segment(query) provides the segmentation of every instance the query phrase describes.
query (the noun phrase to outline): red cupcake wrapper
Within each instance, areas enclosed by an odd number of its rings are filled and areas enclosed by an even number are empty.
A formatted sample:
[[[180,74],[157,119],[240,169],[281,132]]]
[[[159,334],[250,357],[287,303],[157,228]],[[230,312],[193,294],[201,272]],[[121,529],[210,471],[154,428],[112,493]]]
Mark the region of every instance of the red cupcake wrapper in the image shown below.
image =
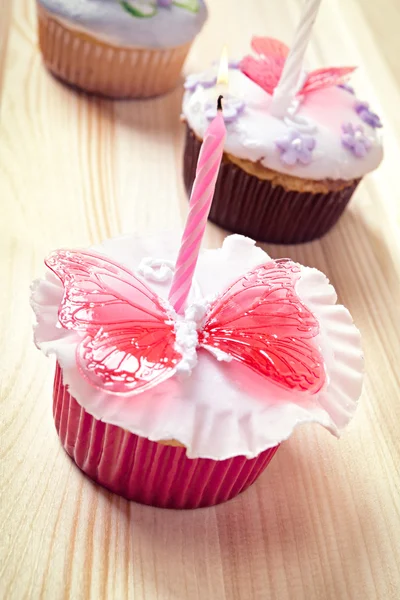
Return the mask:
[[[269,243],[292,244],[308,242],[321,237],[331,229],[341,216],[360,180],[353,181],[343,189],[326,193],[317,193],[290,191],[279,185],[274,185],[270,182],[249,174],[224,157],[219,173],[209,217],[210,220],[226,230],[244,235],[256,240]],[[184,155],[184,181],[189,196],[194,180],[201,143],[187,126],[186,141]]]
[[[234,497],[249,487],[265,469],[277,450],[278,446],[268,449],[253,459],[246,459],[243,455],[226,460],[216,461],[208,459],[191,459],[186,456],[186,449],[154,442],[126,431],[119,427],[101,422],[86,412],[69,393],[62,382],[62,370],[57,363],[54,383],[53,404],[53,411],[56,428],[64,448],[82,471],[92,479],[115,493],[140,503],[166,508],[189,509],[211,506],[224,502]]]

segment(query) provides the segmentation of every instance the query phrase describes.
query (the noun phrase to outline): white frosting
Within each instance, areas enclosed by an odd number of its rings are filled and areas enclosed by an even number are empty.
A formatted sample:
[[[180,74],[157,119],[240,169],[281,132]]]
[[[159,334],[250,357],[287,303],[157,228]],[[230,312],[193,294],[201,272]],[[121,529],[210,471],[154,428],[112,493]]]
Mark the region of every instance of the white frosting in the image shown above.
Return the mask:
[[[80,334],[60,328],[58,321],[58,310],[63,294],[62,284],[51,272],[47,272],[46,278],[35,282],[32,288],[32,303],[38,322],[35,333],[35,341],[45,354],[55,353],[63,369],[64,382],[68,385],[71,393],[86,410],[97,418],[153,440],[176,439],[186,446],[188,456],[220,460],[239,455],[252,457],[288,438],[298,423],[317,422],[336,435],[351,420],[362,385],[363,361],[359,335],[346,308],[336,305],[336,293],[322,272],[302,266],[297,292],[302,301],[319,318],[320,332],[317,341],[325,361],[327,382],[318,394],[297,393],[284,389],[261,377],[237,361],[226,362],[226,355],[216,357],[204,349],[195,350],[197,336],[196,329],[204,315],[204,304],[192,296],[183,323],[192,323],[186,331],[182,325],[177,326],[177,344],[185,347],[187,363],[179,374],[144,393],[135,396],[110,394],[93,387],[78,372],[75,359],[76,348],[81,339]],[[195,275],[203,300],[222,291],[242,274],[271,259],[252,240],[236,235],[227,238],[220,250],[206,250],[200,255]],[[160,257],[164,260],[175,260],[180,236],[171,234],[151,239],[142,239],[126,237],[107,241],[94,248],[134,271],[146,256]],[[149,280],[147,284],[161,296],[167,300],[170,282]]]
[[[166,282],[171,280],[174,270],[174,263],[171,261],[167,261],[162,259],[158,260],[151,257],[145,257],[140,263],[137,269],[138,274],[148,280],[158,282]]]
[[[203,0],[199,0],[199,10],[195,12],[176,6],[171,6],[167,8],[159,7],[157,14],[148,18],[139,18],[133,16],[123,9],[117,0],[37,0],[43,7],[59,20],[63,21],[77,30],[93,35],[106,42],[119,46],[153,48],[166,48],[178,46],[191,41],[198,34],[207,19],[207,10]]]
[[[349,180],[361,177],[378,166],[382,159],[383,154],[380,131],[371,127],[362,121],[354,109],[355,96],[336,86],[311,93],[299,104],[296,112],[283,120],[274,117],[268,112],[271,96],[239,70],[229,70],[229,94],[242,99],[246,105],[244,110],[237,120],[227,125],[227,134],[224,151],[236,157],[260,163],[264,166],[273,170],[303,178],[318,180],[329,178],[335,180]],[[297,164],[293,166],[284,165],[275,144],[276,140],[286,137],[290,128],[315,136],[316,144],[312,160],[309,165]],[[216,101],[217,91],[215,87],[204,89],[200,85],[194,92],[188,91],[184,94],[183,107],[183,114],[189,126],[199,138],[203,137],[209,122],[204,114],[208,101]],[[356,157],[341,144],[342,124],[349,123],[362,126],[371,143],[371,148],[364,158]]]
[[[177,373],[182,375],[191,376],[193,369],[197,364],[197,349],[198,341],[197,324],[196,320],[186,319],[185,320],[177,321],[175,325],[176,344],[175,345],[178,351],[182,355],[182,359],[177,368]]]

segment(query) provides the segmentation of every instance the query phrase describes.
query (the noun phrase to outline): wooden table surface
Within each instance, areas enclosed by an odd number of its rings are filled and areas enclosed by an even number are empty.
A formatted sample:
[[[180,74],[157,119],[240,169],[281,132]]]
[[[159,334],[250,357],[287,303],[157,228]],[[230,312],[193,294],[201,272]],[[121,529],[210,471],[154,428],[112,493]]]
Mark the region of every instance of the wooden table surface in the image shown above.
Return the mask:
[[[10,599],[261,600],[372,600],[400,599],[400,435],[399,367],[400,170],[400,6],[397,0],[324,0],[307,57],[313,66],[355,64],[361,66],[353,80],[362,98],[367,98],[385,122],[385,162],[363,181],[350,208],[335,229],[321,241],[297,247],[267,246],[273,257],[288,256],[327,273],[363,333],[367,375],[358,413],[339,442],[318,426],[302,427],[281,449],[259,481],[239,498],[219,507],[187,512],[164,511],[127,502],[85,479],[61,448],[52,422],[51,403],[53,364],[34,348],[31,329],[32,317],[28,301],[30,280],[43,273],[43,258],[53,247],[86,245],[120,233],[180,227],[188,210],[181,175],[183,130],[179,120],[182,90],[152,101],[114,103],[77,94],[54,80],[43,68],[37,45],[34,0],[0,0],[0,80],[1,84],[0,179],[1,447],[1,521],[0,598]],[[225,40],[233,57],[247,51],[252,34],[268,34],[289,41],[299,15],[300,0],[210,0],[210,20],[194,45],[185,71],[199,70],[219,54]],[[209,224],[205,244],[218,247],[225,233]]]

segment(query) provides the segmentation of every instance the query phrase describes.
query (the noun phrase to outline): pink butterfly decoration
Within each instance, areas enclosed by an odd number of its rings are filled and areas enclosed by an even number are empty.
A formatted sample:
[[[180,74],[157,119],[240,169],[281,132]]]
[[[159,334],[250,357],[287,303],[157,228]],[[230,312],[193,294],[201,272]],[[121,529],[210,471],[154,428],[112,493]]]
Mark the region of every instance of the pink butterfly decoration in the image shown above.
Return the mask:
[[[289,52],[289,48],[283,43],[273,38],[259,37],[253,37],[251,47],[258,56],[255,58],[252,56],[245,56],[240,63],[240,68],[242,72],[271,95],[279,81],[283,70],[284,64]],[[297,93],[299,95],[306,95],[314,91],[341,84],[347,82],[354,71],[357,67],[331,67],[316,70],[309,73],[301,88]]]
[[[178,318],[173,309],[146,285],[142,280],[122,266],[103,256],[92,252],[59,250],[51,254],[45,263],[63,282],[64,293],[59,312],[59,323],[65,328],[81,334],[82,338],[76,349],[76,360],[82,375],[94,385],[112,393],[141,393],[173,376],[183,356],[177,348],[175,328]],[[311,312],[302,304],[295,292],[295,285],[300,276],[300,267],[288,259],[269,262],[253,270],[233,283],[213,304],[198,331],[198,348],[204,348],[212,352],[222,351],[260,375],[289,390],[316,393],[322,388],[325,378],[323,359],[313,340],[319,332],[318,322]]]

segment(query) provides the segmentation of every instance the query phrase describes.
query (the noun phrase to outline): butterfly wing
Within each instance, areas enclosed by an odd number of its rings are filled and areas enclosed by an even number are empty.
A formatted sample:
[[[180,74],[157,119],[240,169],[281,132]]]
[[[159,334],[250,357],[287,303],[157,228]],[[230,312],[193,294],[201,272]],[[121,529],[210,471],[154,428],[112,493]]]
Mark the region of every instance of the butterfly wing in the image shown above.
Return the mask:
[[[301,89],[298,93],[300,95],[305,95],[311,92],[333,86],[340,85],[347,82],[350,78],[351,74],[355,71],[356,67],[339,67],[333,68],[322,68],[309,73]]]
[[[286,59],[289,52],[289,47],[282,42],[274,38],[253,36],[251,43],[251,47],[258,55],[266,57],[272,57]]]
[[[241,61],[239,65],[240,70],[248,77],[268,93],[272,95],[273,92],[278,83],[281,76],[285,59],[277,56],[255,58],[251,56],[246,56]]]
[[[286,58],[289,52],[289,48],[282,42],[273,38],[253,36],[251,44],[252,48],[258,56],[257,58],[250,56],[244,57],[239,66],[243,73],[268,93],[272,94],[280,79]]]
[[[53,253],[46,259],[46,265],[59,277],[64,287],[64,295],[59,311],[59,321],[62,327],[82,334],[82,340],[78,346],[76,354],[77,363],[82,373],[92,384],[114,393],[141,393],[173,375],[181,356],[175,349],[175,335],[174,326],[158,296],[147,287],[144,282],[120,265],[101,255],[93,252],[60,250]]]
[[[207,316],[205,326],[199,337],[199,344],[213,352],[221,351],[242,362],[254,371],[286,389],[298,391],[318,392],[324,384],[325,376],[323,359],[313,340],[319,332],[318,322],[311,312],[302,304],[295,291],[295,285],[300,276],[300,267],[289,260],[269,262],[257,268],[235,282],[216,302]]]

